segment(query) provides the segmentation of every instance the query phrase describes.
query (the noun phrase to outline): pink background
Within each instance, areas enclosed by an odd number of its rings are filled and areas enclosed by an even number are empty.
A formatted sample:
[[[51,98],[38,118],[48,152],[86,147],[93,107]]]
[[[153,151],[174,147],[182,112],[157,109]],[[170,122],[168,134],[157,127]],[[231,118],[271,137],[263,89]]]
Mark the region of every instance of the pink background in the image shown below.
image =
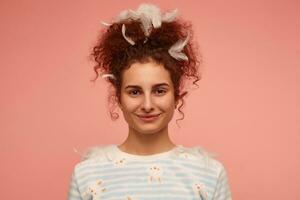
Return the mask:
[[[251,200],[255,199],[292,200],[300,199],[300,172],[299,148],[300,140],[300,63],[299,59],[300,45],[300,22],[299,18],[300,2],[295,0],[282,1],[240,1],[236,0],[224,1],[170,1],[152,1],[164,9],[179,8],[181,16],[193,22],[196,37],[204,57],[203,74],[199,89],[191,91],[184,109],[186,115],[184,121],[179,122],[181,129],[176,126],[175,119],[180,117],[177,113],[170,127],[171,136],[176,143],[188,146],[199,145],[219,155],[218,159],[224,164],[227,170],[234,199]],[[88,81],[93,77],[92,64],[88,56],[101,26],[100,20],[108,22],[120,11],[127,8],[136,9],[141,1],[108,1],[58,0],[54,1],[22,0],[1,0],[0,5],[0,57],[0,87],[1,91],[0,140],[0,177],[1,199],[65,199],[67,195],[69,179],[74,166],[79,160],[79,156],[73,152],[73,146],[82,151],[90,146],[102,144],[120,143],[125,139],[127,132],[126,125],[122,117],[116,122],[110,120],[106,104],[107,86],[103,80],[99,80],[95,86]]]

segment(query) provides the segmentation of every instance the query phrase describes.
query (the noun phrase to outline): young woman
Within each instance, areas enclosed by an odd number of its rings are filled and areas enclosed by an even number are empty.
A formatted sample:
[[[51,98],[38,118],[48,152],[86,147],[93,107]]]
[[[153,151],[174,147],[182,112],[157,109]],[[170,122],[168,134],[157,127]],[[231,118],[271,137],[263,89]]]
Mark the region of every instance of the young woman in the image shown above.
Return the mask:
[[[96,62],[95,71],[98,78],[99,72],[113,87],[114,91],[110,99],[119,106],[128,125],[128,137],[121,145],[112,144],[91,149],[84,156],[82,161],[76,165],[72,175],[69,193],[69,200],[107,199],[122,200],[154,200],[158,199],[169,200],[180,199],[185,200],[189,199],[212,200],[231,200],[231,194],[225,169],[221,163],[210,156],[203,149],[196,147],[184,147],[173,143],[169,136],[168,125],[172,118],[176,108],[183,114],[180,109],[184,103],[183,98],[188,92],[183,91],[184,82],[192,80],[194,85],[199,80],[198,67],[199,62],[191,42],[191,26],[187,23],[176,19],[177,10],[163,13],[154,5],[142,4],[137,11],[127,10],[120,13],[115,21],[111,24],[103,23],[108,27],[102,34],[92,53]],[[118,118],[111,112],[113,119]]]

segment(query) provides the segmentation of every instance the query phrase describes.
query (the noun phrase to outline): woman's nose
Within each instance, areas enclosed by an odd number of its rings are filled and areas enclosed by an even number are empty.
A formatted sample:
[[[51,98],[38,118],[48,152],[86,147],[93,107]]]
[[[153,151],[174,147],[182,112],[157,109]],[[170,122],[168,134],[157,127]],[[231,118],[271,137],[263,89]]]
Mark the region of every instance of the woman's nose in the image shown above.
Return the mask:
[[[153,106],[153,101],[151,95],[148,95],[146,93],[143,99],[142,105],[142,109],[147,112],[149,112],[153,110],[154,109]]]

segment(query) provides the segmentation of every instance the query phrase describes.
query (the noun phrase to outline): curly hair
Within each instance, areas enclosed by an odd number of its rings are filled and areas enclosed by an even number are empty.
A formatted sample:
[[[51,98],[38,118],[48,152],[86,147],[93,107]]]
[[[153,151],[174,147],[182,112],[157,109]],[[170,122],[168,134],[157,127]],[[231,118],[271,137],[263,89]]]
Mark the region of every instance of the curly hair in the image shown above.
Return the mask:
[[[188,92],[184,90],[184,81],[191,81],[194,85],[198,86],[197,83],[200,79],[199,68],[201,55],[197,55],[195,43],[191,43],[192,33],[192,28],[191,23],[177,19],[171,22],[163,22],[159,28],[152,29],[150,35],[146,38],[139,21],[130,19],[121,22],[115,22],[106,29],[102,31],[94,48],[91,54],[96,64],[94,67],[96,77],[90,81],[94,81],[98,78],[99,74],[109,73],[114,75],[115,79],[107,79],[111,84],[113,91],[111,91],[108,97],[108,101],[110,105],[110,114],[112,120],[116,120],[119,116],[118,114],[113,112],[113,111],[121,101],[120,97],[121,91],[122,73],[131,66],[134,62],[144,63],[152,61],[163,65],[170,74],[174,88],[174,95],[175,101],[180,100],[182,104],[177,108],[183,117],[177,120],[184,120],[184,114],[181,109],[185,103],[183,98]],[[190,37],[190,40],[184,48],[182,52],[188,57],[188,61],[174,59],[168,52],[170,47],[179,40],[184,39],[188,33]],[[131,38],[135,44],[133,45],[129,44],[124,38],[122,34],[122,25],[126,24],[126,36]]]

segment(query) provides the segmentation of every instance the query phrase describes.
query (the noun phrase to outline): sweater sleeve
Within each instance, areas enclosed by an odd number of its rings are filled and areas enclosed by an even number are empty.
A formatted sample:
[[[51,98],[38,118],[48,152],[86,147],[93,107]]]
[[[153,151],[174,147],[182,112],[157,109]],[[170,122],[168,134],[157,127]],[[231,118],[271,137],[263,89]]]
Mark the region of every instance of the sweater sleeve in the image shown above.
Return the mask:
[[[232,200],[230,188],[228,180],[226,171],[224,167],[222,166],[221,170],[218,177],[216,188],[214,193],[213,200]]]
[[[68,199],[69,200],[82,200],[78,186],[75,173],[75,169],[72,174],[69,186]]]

